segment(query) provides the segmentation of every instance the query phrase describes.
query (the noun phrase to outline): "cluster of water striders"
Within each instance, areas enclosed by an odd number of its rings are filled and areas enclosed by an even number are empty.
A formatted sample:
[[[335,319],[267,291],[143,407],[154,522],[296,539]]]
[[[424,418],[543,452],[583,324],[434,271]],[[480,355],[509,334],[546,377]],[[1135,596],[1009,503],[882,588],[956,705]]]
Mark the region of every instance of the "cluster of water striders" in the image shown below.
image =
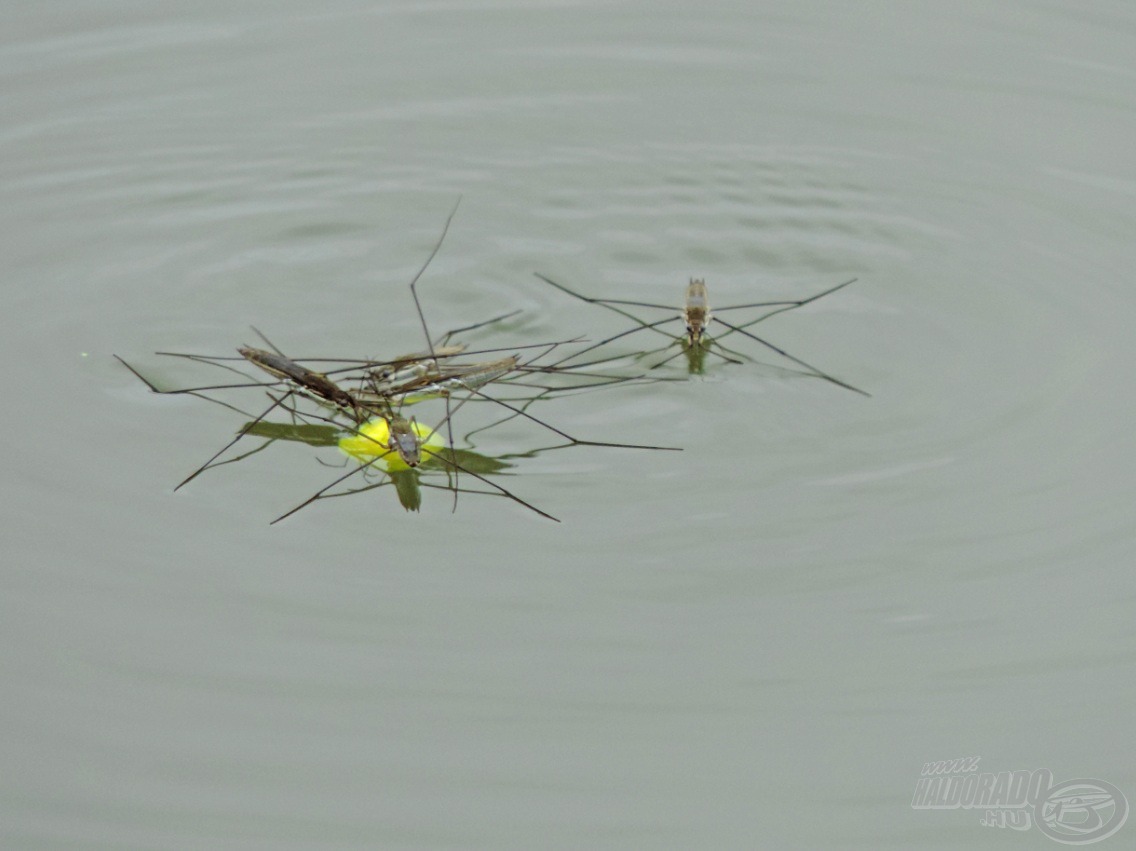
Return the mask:
[[[866,396],[866,392],[817,369],[748,329],[774,315],[804,306],[853,283],[852,279],[802,299],[758,302],[716,308],[715,314],[743,309],[760,313],[737,324],[712,315],[705,282],[691,279],[681,308],[660,304],[585,296],[536,272],[537,278],[571,297],[610,310],[634,322],[630,328],[597,342],[574,339],[511,347],[470,350],[454,337],[505,322],[520,310],[454,330],[431,341],[417,291],[417,283],[441,247],[454,215],[452,211],[437,243],[409,286],[428,344],[424,350],[387,359],[289,358],[254,328],[266,348],[241,346],[235,357],[158,352],[235,371],[243,380],[174,390],[160,389],[124,360],[118,359],[155,393],[195,395],[251,417],[227,444],[178,484],[176,490],[211,468],[248,457],[280,439],[299,440],[312,445],[335,445],[353,461],[343,474],[271,522],[276,523],[318,500],[394,485],[404,508],[418,510],[421,486],[451,490],[455,509],[459,492],[505,497],[543,517],[558,520],[490,478],[509,464],[455,446],[453,423],[458,410],[474,401],[490,401],[504,413],[501,419],[466,434],[465,438],[516,417],[528,420],[565,441],[557,446],[584,446],[673,451],[680,448],[579,439],[528,411],[536,400],[628,383],[675,380],[656,371],[677,357],[685,354],[690,373],[702,373],[706,356],[737,365],[755,359],[722,344],[724,338],[735,334],[750,340],[794,365],[786,371],[817,378]],[[623,338],[647,330],[667,337],[667,344],[653,350],[602,356],[600,350]],[[265,394],[270,404],[258,414],[247,413],[212,393],[251,390]],[[445,413],[430,426],[404,411],[432,398],[444,402]],[[255,435],[265,439],[255,449],[230,457],[236,443]],[[633,307],[667,311],[663,318],[647,321],[627,310]],[[425,467],[443,472],[446,484],[438,485],[419,476]],[[487,489],[459,487],[461,475],[470,477]],[[681,320],[685,330],[674,336],[665,326]],[[724,329],[712,337],[708,331],[712,321]],[[612,368],[630,361],[636,371]],[[284,415],[288,422],[273,422],[272,416]],[[497,388],[509,388],[507,398]]]

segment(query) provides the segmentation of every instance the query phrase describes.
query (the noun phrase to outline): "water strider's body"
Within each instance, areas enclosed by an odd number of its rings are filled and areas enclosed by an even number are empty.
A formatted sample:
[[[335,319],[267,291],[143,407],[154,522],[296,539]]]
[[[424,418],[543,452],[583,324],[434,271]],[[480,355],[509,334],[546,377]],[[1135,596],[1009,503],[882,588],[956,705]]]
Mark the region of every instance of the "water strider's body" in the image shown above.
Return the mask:
[[[389,431],[388,450],[395,451],[402,460],[409,467],[417,467],[421,462],[421,441],[417,432],[416,423],[413,418],[408,420],[400,416],[392,416],[387,419]]]
[[[515,355],[497,360],[465,364],[442,364],[430,359],[425,359],[408,364],[396,370],[385,369],[368,372],[369,389],[356,394],[359,399],[386,398],[404,398],[412,394],[419,397],[434,395],[443,395],[465,389],[476,389],[500,378],[515,370],[520,362],[519,356]]]
[[[712,318],[705,282],[701,279],[691,279],[687,287],[684,306],[681,315],[687,330],[687,344],[691,347],[696,347],[701,344],[703,335]]]
[[[412,376],[424,369],[427,362],[436,366],[438,361],[454,357],[464,352],[468,345],[461,343],[437,347],[432,351],[425,351],[402,355],[379,364],[368,370],[368,378],[375,378],[396,384],[403,380],[405,376]]]
[[[311,370],[280,354],[250,347],[240,347],[237,352],[248,361],[276,378],[287,381],[327,402],[348,410],[356,410],[356,404],[350,395],[323,374]]]

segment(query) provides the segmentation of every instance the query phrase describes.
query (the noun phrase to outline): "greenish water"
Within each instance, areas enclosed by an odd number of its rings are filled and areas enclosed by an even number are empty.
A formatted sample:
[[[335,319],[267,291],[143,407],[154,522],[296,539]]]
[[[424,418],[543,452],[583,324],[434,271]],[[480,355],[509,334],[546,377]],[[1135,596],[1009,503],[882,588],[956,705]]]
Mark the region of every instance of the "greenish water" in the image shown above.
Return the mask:
[[[0,838],[15,848],[697,847],[860,848],[1057,847],[1045,836],[980,827],[980,810],[913,811],[911,797],[924,762],[981,755],[983,772],[1048,767],[1057,779],[1100,778],[1136,799],[1129,708],[1135,699],[1132,383],[1136,188],[1135,12],[1123,3],[618,3],[148,4],[115,1],[15,5],[0,36],[0,219],[4,273],[4,557],[0,578]],[[683,446],[681,454],[578,448],[514,460],[502,482],[563,521],[553,525],[504,500],[425,491],[421,514],[405,513],[390,490],[317,504],[276,527],[267,522],[326,482],[335,450],[290,442],[171,490],[233,434],[241,418],[195,399],[153,396],[110,356],[116,352],[173,387],[202,375],[153,351],[226,352],[253,340],[254,324],[290,353],[368,356],[422,347],[407,288],[459,194],[462,208],[420,288],[430,326],[440,331],[520,307],[501,344],[615,333],[627,324],[540,284],[538,271],[593,295],[678,304],[687,278],[704,276],[718,305],[801,295],[857,277],[851,288],[761,326],[770,341],[872,393],[871,399],[762,367],[709,365],[701,378],[548,402],[540,414],[579,436]],[[514,422],[491,433],[477,451],[522,451],[555,441]],[[1101,847],[1131,843],[1131,823]]]

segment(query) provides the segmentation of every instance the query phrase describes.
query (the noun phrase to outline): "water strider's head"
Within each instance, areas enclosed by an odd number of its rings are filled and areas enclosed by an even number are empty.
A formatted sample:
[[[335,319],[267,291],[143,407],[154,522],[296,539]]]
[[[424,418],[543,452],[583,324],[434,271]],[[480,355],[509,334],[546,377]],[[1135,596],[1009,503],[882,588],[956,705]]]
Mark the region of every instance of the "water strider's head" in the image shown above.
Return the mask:
[[[436,362],[425,360],[396,365],[389,365],[381,369],[371,370],[367,375],[371,385],[371,389],[377,394],[389,394],[401,386],[427,380],[438,374],[438,366]]]
[[[388,469],[404,469],[420,466],[423,446],[428,450],[439,451],[445,444],[439,431],[417,423],[414,419],[408,420],[395,416],[388,418],[377,417],[361,425],[356,432],[339,440],[339,449],[364,462],[380,457],[380,463]]]
[[[697,347],[701,342],[703,334],[711,319],[711,313],[707,293],[707,289],[703,279],[691,279],[687,287],[682,316],[687,332],[686,342],[691,347]]]

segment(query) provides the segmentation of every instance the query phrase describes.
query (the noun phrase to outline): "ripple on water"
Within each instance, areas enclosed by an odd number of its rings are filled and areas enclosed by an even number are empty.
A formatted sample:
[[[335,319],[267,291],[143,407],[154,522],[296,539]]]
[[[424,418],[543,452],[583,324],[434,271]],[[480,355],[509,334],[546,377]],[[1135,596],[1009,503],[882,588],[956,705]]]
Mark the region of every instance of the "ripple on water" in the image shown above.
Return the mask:
[[[655,145],[590,150],[576,147],[550,150],[543,160],[527,163],[505,177],[504,193],[515,194],[527,204],[534,228],[546,222],[550,241],[562,243],[558,268],[593,279],[600,275],[632,287],[631,298],[643,297],[663,280],[673,280],[676,288],[690,275],[704,275],[730,288],[730,278],[806,281],[811,284],[879,268],[880,259],[896,260],[908,255],[912,241],[926,238],[928,227],[912,220],[873,178],[876,157],[853,150],[723,145]]]

